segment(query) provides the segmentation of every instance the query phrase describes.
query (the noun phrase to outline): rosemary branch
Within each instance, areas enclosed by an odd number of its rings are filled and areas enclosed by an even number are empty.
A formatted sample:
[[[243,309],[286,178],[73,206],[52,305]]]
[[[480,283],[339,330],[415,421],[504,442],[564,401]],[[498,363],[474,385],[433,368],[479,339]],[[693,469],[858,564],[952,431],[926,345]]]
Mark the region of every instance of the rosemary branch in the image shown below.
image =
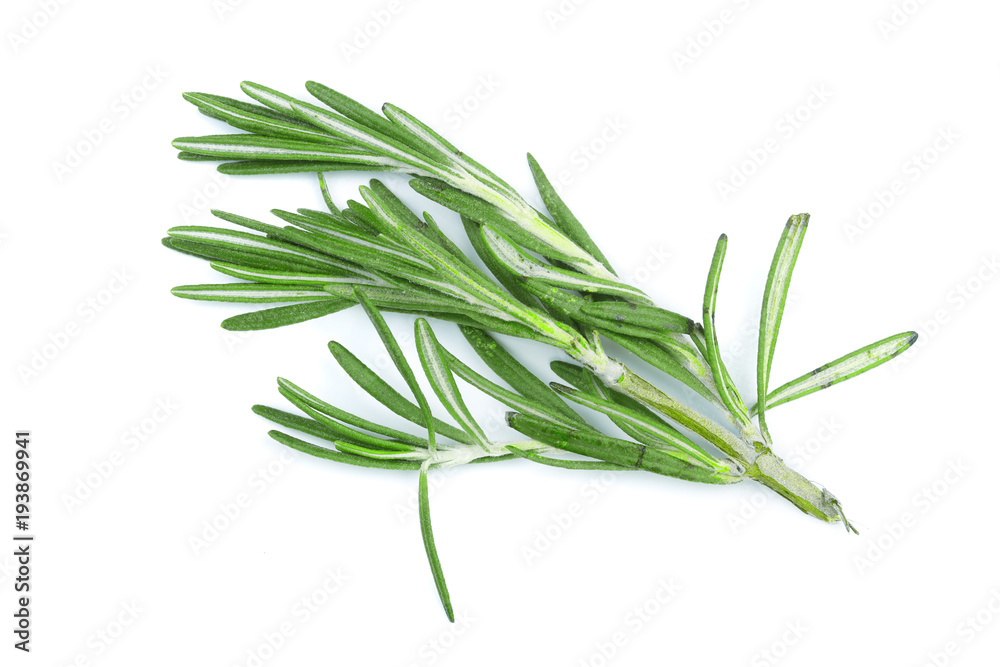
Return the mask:
[[[433,468],[518,458],[563,468],[641,470],[701,483],[727,484],[750,479],[766,485],[810,516],[851,527],[834,495],[792,470],[773,452],[766,411],[865,372],[900,354],[916,340],[915,332],[897,334],[850,353],[769,392],[770,372],[790,281],[809,220],[807,213],[789,218],[771,263],[762,303],[755,404],[748,408],[726,367],[719,346],[714,313],[728,239],[720,237],[710,265],[701,315],[697,320],[657,306],[642,291],[624,282],[529,154],[529,166],[546,210],[535,210],[512,187],[405,111],[386,103],[380,115],[330,88],[311,82],[305,86],[323,107],[247,82],[241,87],[257,104],[197,92],[185,95],[201,112],[246,132],[175,139],[182,160],[229,160],[218,167],[227,174],[317,172],[328,210],[272,211],[286,225],[278,226],[215,210],[214,215],[245,230],[184,225],[167,231],[166,247],[209,260],[218,272],[243,282],[180,286],[172,293],[190,299],[283,305],[245,313],[222,322],[233,330],[267,329],[313,319],[361,304],[416,402],[409,400],[337,342],[329,343],[334,358],[356,383],[390,410],[426,430],[425,437],[393,429],[336,407],[281,378],[278,391],[306,416],[258,405],[253,411],[279,425],[325,442],[321,446],[277,430],[269,432],[276,441],[315,456],[353,465],[419,471],[420,520],[425,548],[442,604],[453,619],[451,602],[431,530],[426,475]],[[361,200],[336,206],[322,173],[334,171],[392,171],[412,175],[412,189],[459,214],[466,233],[489,274],[463,254],[429,214],[417,215],[379,180],[359,189]],[[507,423],[528,440],[492,442],[465,405],[458,379],[510,407]],[[527,338],[558,348],[576,363],[554,362],[551,370],[570,385],[544,382],[503,348],[493,334]],[[453,422],[436,417],[381,312],[413,313],[421,371]],[[712,411],[708,414],[670,394],[605,351],[606,339],[692,389]],[[456,323],[473,350],[507,387],[476,372],[439,342],[425,317]],[[627,438],[601,432],[582,418],[573,405],[607,415]]]

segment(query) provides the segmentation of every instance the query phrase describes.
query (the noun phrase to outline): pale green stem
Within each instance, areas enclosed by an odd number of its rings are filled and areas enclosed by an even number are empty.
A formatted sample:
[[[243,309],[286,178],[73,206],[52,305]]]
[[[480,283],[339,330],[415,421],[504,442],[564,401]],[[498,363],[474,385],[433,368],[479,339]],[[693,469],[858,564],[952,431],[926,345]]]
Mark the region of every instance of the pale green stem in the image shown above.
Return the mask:
[[[744,468],[746,476],[772,489],[804,512],[827,522],[842,521],[851,529],[836,498],[824,488],[815,484],[785,465],[781,459],[772,453],[759,435],[752,438],[741,437],[689,407],[677,401],[620,363],[589,349],[589,354],[577,352],[574,357],[589,367],[608,387],[627,395],[660,412],[703,437]]]

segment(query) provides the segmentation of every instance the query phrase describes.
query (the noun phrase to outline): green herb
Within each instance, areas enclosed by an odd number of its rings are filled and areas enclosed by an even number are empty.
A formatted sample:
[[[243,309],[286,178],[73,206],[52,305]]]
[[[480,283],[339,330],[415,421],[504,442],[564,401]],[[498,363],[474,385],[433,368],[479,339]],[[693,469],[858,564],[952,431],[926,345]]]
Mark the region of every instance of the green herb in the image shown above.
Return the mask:
[[[772,451],[765,411],[873,369],[913,345],[917,334],[908,331],[864,347],[770,391],[770,372],[790,281],[810,216],[792,215],[779,241],[764,292],[758,351],[756,402],[749,410],[722,359],[716,325],[716,303],[728,239],[720,237],[710,264],[701,317],[696,319],[658,307],[640,290],[623,282],[529,154],[529,167],[547,211],[536,211],[509,185],[400,108],[386,104],[381,115],[318,83],[305,86],[321,105],[302,101],[256,84],[243,83],[243,89],[258,105],[204,93],[184,96],[204,113],[247,133],[180,138],[174,142],[183,160],[227,160],[218,169],[229,174],[317,172],[328,210],[273,211],[283,227],[215,211],[217,217],[245,229],[182,226],[169,230],[165,246],[209,260],[216,271],[242,282],[176,287],[173,294],[190,299],[284,304],[229,318],[222,325],[233,330],[267,329],[321,317],[360,303],[413,397],[409,400],[337,342],[329,343],[334,357],[351,378],[381,404],[427,431],[421,436],[386,427],[328,404],[283,378],[278,391],[306,416],[258,405],[253,411],[280,426],[319,439],[318,445],[277,430],[269,433],[276,441],[311,455],[353,465],[419,471],[419,515],[424,544],[441,602],[452,619],[450,598],[432,535],[426,479],[430,469],[518,458],[567,469],[639,470],[712,485],[754,480],[774,490],[809,515],[853,529],[835,496],[787,467]],[[360,188],[361,199],[338,209],[329,193],[323,171],[396,171],[413,176],[411,188],[457,213],[486,273],[460,251],[429,215],[418,216],[377,179]],[[537,378],[493,337],[497,334],[535,340],[562,350],[574,363],[555,361],[551,370],[572,387]],[[416,375],[382,316],[383,311],[413,314],[422,374],[454,423],[433,415]],[[508,442],[490,441],[462,399],[466,384],[511,407],[507,424],[524,438]],[[695,391],[694,405],[635,373],[604,349],[608,340]],[[479,374],[439,342],[426,317],[455,323],[497,380]],[[581,408],[607,415],[628,439],[596,430],[576,410]]]

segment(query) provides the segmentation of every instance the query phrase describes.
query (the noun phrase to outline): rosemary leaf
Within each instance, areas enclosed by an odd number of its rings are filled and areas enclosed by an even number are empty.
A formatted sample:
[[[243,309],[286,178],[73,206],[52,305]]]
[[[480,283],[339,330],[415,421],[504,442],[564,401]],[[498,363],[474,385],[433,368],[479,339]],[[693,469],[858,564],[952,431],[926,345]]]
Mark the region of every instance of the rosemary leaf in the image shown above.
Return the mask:
[[[220,159],[251,160],[287,160],[292,161],[313,160],[351,164],[356,168],[383,167],[398,169],[407,166],[402,161],[365,150],[337,144],[322,144],[257,134],[230,134],[226,135],[209,135],[198,137],[181,137],[173,140],[173,146],[179,150],[198,153]]]
[[[614,332],[603,332],[604,336],[664,373],[680,381],[724,411],[726,409],[714,392],[710,369],[705,369],[703,362],[697,358],[691,364],[691,359],[694,355],[686,352],[682,362],[678,360],[678,355],[673,353],[673,348],[664,349],[664,345],[674,341],[668,337],[660,338],[658,342],[618,334]],[[693,367],[700,372],[697,374],[689,369]]]
[[[657,441],[666,443],[685,455],[685,459],[691,458],[691,462],[724,470],[729,469],[716,458],[674,429],[664,429],[654,420],[619,403],[598,397],[588,392],[581,391],[553,382],[551,387],[560,394],[582,405],[627,423],[639,432],[650,435]]]
[[[321,300],[294,304],[250,312],[228,318],[221,323],[222,328],[231,331],[250,331],[271,329],[298,323],[321,317],[338,312],[354,305],[352,301],[333,299]]]
[[[558,424],[571,428],[587,428],[586,423],[581,420],[567,420],[544,405],[527,399],[519,394],[506,389],[489,380],[466,365],[442,346],[440,350],[453,373],[481,391],[514,410],[552,421]]]
[[[344,347],[335,341],[329,341],[329,348],[334,357],[351,379],[373,397],[394,413],[413,423],[421,426],[425,426],[425,416],[419,407],[402,396],[378,375],[364,364]],[[434,417],[433,420],[435,432],[458,442],[471,445],[475,442],[463,431]]]
[[[605,294],[635,300],[641,303],[649,302],[641,291],[618,282],[590,277],[580,273],[559,268],[544,264],[519,249],[508,239],[492,228],[485,225],[480,229],[486,245],[495,256],[499,262],[507,266],[514,274],[530,280],[536,280],[545,284],[576,291],[599,294]]]
[[[307,81],[305,86],[309,93],[334,110],[351,120],[373,131],[394,139],[403,144],[409,135],[388,120],[349,97],[320,83],[313,81]]]
[[[524,450],[509,444],[506,449],[520,457],[545,465],[553,467],[576,470],[596,470],[600,471],[607,470],[634,470],[634,468],[627,467],[598,460],[584,460],[560,459],[542,456],[536,452],[528,450]]]
[[[645,470],[666,476],[706,483],[732,483],[740,480],[739,476],[694,464],[677,453],[590,432],[569,430],[520,413],[507,413],[507,421],[511,427],[529,437],[559,449],[601,460],[628,468]]]
[[[339,434],[341,439],[346,439],[381,450],[406,451],[415,451],[415,448],[427,448],[429,442],[414,435],[372,422],[342,410],[322,401],[284,378],[278,378],[279,392],[292,403],[312,418]],[[385,437],[377,437],[357,430],[359,428]],[[358,428],[351,428],[346,423]]]
[[[414,470],[420,468],[421,463],[416,461],[400,460],[383,460],[349,454],[321,447],[276,430],[272,430],[267,433],[271,438],[284,445],[312,456],[332,460],[338,462],[362,467],[401,470]]]
[[[467,216],[487,227],[491,227],[502,232],[517,244],[551,258],[569,262],[573,262],[576,258],[540,241],[534,236],[520,227],[499,208],[475,196],[458,189],[440,180],[428,178],[415,178],[410,181],[411,187],[424,196],[462,215]]]
[[[661,308],[628,303],[617,301],[599,301],[581,305],[581,311],[586,315],[616,322],[620,322],[661,332],[692,333],[694,329],[694,321],[689,318]]]
[[[226,283],[222,284],[208,284],[179,286],[172,289],[170,293],[180,297],[197,300],[257,303],[290,302],[303,301],[331,300],[335,298],[320,288],[308,286],[273,285],[249,283]]]
[[[868,345],[817,368],[785,384],[768,394],[766,404],[769,409],[842,382],[874,368],[894,358],[908,349],[917,340],[918,334],[912,331],[897,334]],[[752,408],[752,415],[758,411],[759,404]]]
[[[299,272],[315,271],[319,268],[329,268],[329,265],[308,264],[291,257],[272,256],[264,253],[252,252],[209,244],[194,242],[172,237],[164,237],[161,242],[164,246],[182,253],[208,260],[219,260],[226,263],[264,270]]]
[[[766,441],[769,445],[771,440],[765,419],[765,412],[769,406],[767,399],[770,372],[777,339],[792,274],[804,237],[808,224],[809,214],[790,216],[775,252],[769,272],[762,303],[758,344],[757,387],[758,400],[757,411],[760,429]]]
[[[749,414],[725,367],[719,347],[715,324],[715,307],[717,298],[719,281],[727,244],[727,238],[724,233],[718,240],[706,286],[703,308],[703,323],[705,335],[706,357],[711,367],[715,386],[723,403],[729,411],[742,425],[746,426],[750,424]]]
[[[338,268],[338,264],[324,254],[286,242],[278,241],[250,233],[220,228],[197,226],[181,226],[172,228],[167,233],[173,238],[261,256],[292,261],[300,265],[326,270]]]
[[[420,466],[420,472],[418,490],[418,510],[422,537],[425,549],[440,600],[444,608],[449,621],[454,622],[454,614],[449,594],[435,544],[432,529],[429,502],[429,495],[427,479],[427,464]]]
[[[341,438],[339,433],[313,419],[267,406],[261,405],[253,405],[252,412],[281,426],[294,429],[313,436],[329,441],[334,442]]]
[[[487,332],[479,329],[462,326],[460,331],[474,351],[487,366],[518,393],[534,403],[544,406],[548,412],[558,414],[562,421],[572,421],[582,428],[587,426],[585,420],[563,401],[551,387],[530,371]]]
[[[316,141],[342,146],[343,141],[335,138],[287,115],[280,114],[270,109],[224,97],[200,93],[184,93],[183,98],[198,107],[201,112],[211,117],[226,122],[234,127],[253,133],[309,141]]]
[[[249,175],[280,174],[312,172],[358,171],[360,166],[356,161],[339,161],[330,159],[320,160],[286,159],[277,160],[262,158],[264,159],[247,159],[220,164],[217,168],[220,173],[231,175]],[[386,159],[380,164],[363,164],[364,171],[399,171],[404,165],[393,160]],[[220,159],[207,152],[208,159]]]
[[[609,261],[564,202],[551,183],[533,156],[529,153],[527,157],[531,172],[540,195],[553,220],[564,234],[580,247],[589,253],[603,264],[611,274],[616,275]]]
[[[612,391],[602,384],[592,372],[581,366],[561,361],[553,361],[549,366],[559,377],[580,391],[602,399],[606,401],[611,401],[633,412],[637,413],[660,429],[665,430],[677,436],[684,437],[675,428],[636,400],[619,392]],[[615,424],[633,438],[641,441],[643,437],[649,438],[651,431],[647,429],[643,431],[632,426],[629,420],[620,418],[606,412]]]
[[[449,366],[441,354],[437,340],[425,319],[419,317],[415,322],[415,334],[417,346],[424,372],[438,397],[452,416],[462,427],[470,437],[486,451],[490,452],[490,443],[484,432],[472,416],[462,399]]]
[[[283,285],[297,285],[320,286],[343,283],[357,284],[358,283],[379,286],[383,284],[377,277],[371,277],[360,275],[349,275],[346,270],[333,270],[327,273],[307,273],[292,271],[280,271],[260,269],[222,262],[211,262],[210,266],[221,273],[240,279],[261,283]]]
[[[398,371],[406,382],[414,396],[423,414],[428,436],[429,448],[432,453],[436,450],[434,425],[430,408],[413,372],[389,327],[377,309],[361,290],[356,288],[354,292],[359,302],[371,321]]]

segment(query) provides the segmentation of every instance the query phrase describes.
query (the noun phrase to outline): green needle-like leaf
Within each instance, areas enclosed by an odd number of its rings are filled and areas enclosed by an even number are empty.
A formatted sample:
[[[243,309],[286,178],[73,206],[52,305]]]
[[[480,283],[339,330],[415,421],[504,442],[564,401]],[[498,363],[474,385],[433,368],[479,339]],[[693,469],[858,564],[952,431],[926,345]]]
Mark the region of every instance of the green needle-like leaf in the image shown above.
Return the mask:
[[[282,444],[312,456],[331,460],[342,463],[363,467],[399,470],[414,470],[421,468],[421,463],[417,461],[390,459],[377,459],[345,453],[324,448],[294,437],[277,430],[272,430],[267,433],[271,438]]]
[[[404,166],[391,159],[385,159],[383,163],[359,165],[356,160],[331,160],[281,159],[277,160],[260,157],[260,159],[248,159],[220,164],[217,168],[220,173],[231,175],[248,175],[281,174],[311,172],[357,171],[360,169],[367,172],[398,171]],[[223,159],[216,157],[210,157],[206,159]]]
[[[302,301],[332,300],[336,298],[320,288],[305,286],[292,286],[243,283],[228,283],[224,284],[210,284],[179,286],[172,289],[170,293],[180,297],[197,300],[257,303],[291,302]]]
[[[517,392],[534,403],[544,406],[549,412],[557,414],[561,417],[560,421],[576,422],[582,429],[587,423],[553,391],[549,385],[540,379],[519,361],[494,338],[488,333],[479,329],[463,326],[460,329],[467,342],[488,367]]]
[[[586,422],[581,419],[575,420],[567,420],[560,414],[551,410],[545,405],[529,400],[517,393],[506,389],[489,380],[469,367],[441,346],[441,352],[453,373],[486,394],[515,410],[546,419],[570,428],[587,428]]]
[[[533,156],[529,153],[527,157],[536,186],[553,220],[564,234],[579,246],[601,262],[611,274],[616,275],[610,263],[580,223],[576,217],[565,204]]]
[[[340,283],[381,285],[386,286],[384,282],[373,276],[359,274],[350,276],[340,275],[347,272],[334,269],[329,273],[313,273],[260,269],[222,262],[212,262],[211,267],[219,272],[239,279],[261,283],[284,285],[299,285],[320,286]]]
[[[641,444],[590,432],[569,430],[530,416],[518,413],[507,413],[507,421],[511,427],[529,437],[554,447],[629,468],[640,469],[682,479],[707,483],[732,483],[740,480],[739,476],[694,464],[678,452],[663,450]]]
[[[484,225],[502,232],[516,243],[532,251],[542,253],[551,259],[570,262],[577,258],[541,241],[520,227],[510,217],[497,207],[473,195],[467,193],[437,179],[417,178],[410,181],[411,187],[424,196],[454,211],[471,218]],[[555,231],[551,226],[549,231]]]
[[[353,439],[355,431],[346,427],[340,422],[381,435],[392,440],[376,439],[361,440],[382,448],[397,449],[408,449],[414,447],[427,447],[428,441],[409,433],[378,424],[336,407],[307,392],[285,378],[278,378],[279,390],[288,400],[328,428],[339,433],[341,438],[347,437]]]
[[[293,244],[268,238],[260,235],[220,228],[193,226],[181,226],[167,230],[170,237],[183,241],[212,246],[225,250],[236,251],[264,257],[290,261],[301,266],[326,271],[339,269],[339,265],[330,256]]]
[[[758,407],[757,412],[761,431],[767,443],[772,442],[765,420],[765,413],[768,407],[767,396],[770,372],[779,331],[792,274],[808,224],[809,214],[794,215],[788,220],[773,257],[764,294],[761,314],[758,347],[757,380]]]
[[[768,409],[829,387],[861,374],[891,360],[908,349],[917,339],[918,335],[914,332],[904,332],[884,339],[859,349],[811,371],[783,385],[768,394],[766,404]],[[752,409],[752,415],[758,412],[759,404]]]
[[[279,392],[307,415],[340,434],[338,440],[373,451],[416,452],[421,449],[427,450],[428,442],[411,434],[373,423],[340,410],[315,398],[286,380],[279,378]],[[360,422],[360,427],[389,437],[379,437],[350,427],[333,415],[344,416],[343,422]]]
[[[703,306],[703,323],[705,334],[706,352],[707,360],[712,370],[715,386],[723,403],[730,412],[744,427],[750,424],[748,412],[725,367],[719,347],[715,324],[715,310],[719,281],[728,239],[724,233],[718,240],[707,281]]]
[[[352,301],[333,299],[328,299],[259,310],[228,318],[222,322],[222,328],[232,331],[250,331],[270,329],[295,324],[338,312],[354,305]]]
[[[271,109],[219,96],[200,93],[184,93],[183,98],[197,106],[202,113],[228,123],[233,126],[252,133],[336,145],[343,145],[343,141],[289,116],[275,112]]]
[[[641,434],[647,434],[657,441],[668,444],[692,462],[728,471],[728,467],[673,428],[662,428],[659,423],[640,412],[631,409],[614,401],[601,398],[590,393],[581,391],[556,383],[552,383],[552,388],[560,394],[582,405],[627,423]]]
[[[340,434],[336,431],[313,419],[267,406],[261,405],[255,405],[251,408],[254,413],[267,419],[281,426],[294,429],[313,436],[329,441],[334,442],[340,439]]]
[[[623,323],[646,328],[659,332],[693,333],[694,329],[694,320],[667,310],[656,307],[627,303],[619,301],[600,301],[585,304],[581,306],[581,310],[584,314],[606,320]]]
[[[428,432],[429,450],[434,453],[436,447],[434,426],[431,411],[428,403],[410,366],[406,360],[398,343],[381,314],[362,290],[355,289],[355,294],[379,335],[395,366],[408,385],[424,415],[426,427]]]
[[[634,470],[635,468],[628,467],[597,460],[585,460],[559,459],[543,456],[531,450],[524,450],[509,444],[506,449],[519,457],[527,459],[547,466],[575,470],[596,470],[600,471],[609,470],[615,471],[620,470]]]
[[[427,479],[427,465],[420,466],[420,474],[418,492],[418,504],[421,532],[425,549],[439,597],[448,617],[451,622],[455,620],[449,593],[435,545],[432,529],[429,502],[429,495]]]
[[[230,134],[226,135],[209,135],[198,137],[181,137],[174,140],[172,145],[180,150],[212,156],[218,159],[285,161],[311,160],[352,164],[357,168],[382,168],[401,169],[407,166],[404,162],[362,149],[331,143],[324,144],[256,134]]]
[[[485,224],[481,230],[486,245],[496,257],[498,261],[508,267],[511,272],[523,279],[534,280],[561,288],[583,292],[615,296],[633,300],[643,303],[648,302],[648,298],[639,290],[621,283],[587,276],[575,271],[570,271],[544,264],[521,250],[502,234]]]
[[[171,237],[167,237],[160,240],[164,246],[182,253],[212,261],[218,261],[233,265],[264,270],[307,273],[331,269],[332,265],[328,264],[312,263],[290,256],[272,255],[266,252],[251,251],[197,242]]]
[[[334,110],[353,121],[383,135],[404,143],[409,136],[392,122],[349,97],[322,84],[312,81],[307,81],[306,88],[310,94]]]
[[[245,80],[241,85],[243,91],[258,102],[278,111],[292,115],[321,129],[325,132],[377,154],[395,157],[405,163],[419,167],[431,167],[425,161],[412,155],[412,150],[400,142],[373,129],[339,114],[332,113],[320,107],[301,101],[269,88]]]
[[[673,352],[680,344],[665,348],[664,345],[676,343],[667,336],[656,342],[612,333],[604,332],[603,335],[659,370],[677,379],[724,411],[725,407],[713,391],[714,383],[711,376],[711,371],[700,358],[682,347],[683,357]]]
[[[411,422],[420,426],[425,426],[425,415],[417,405],[406,399],[348,350],[337,342],[329,341],[329,348],[334,357],[351,379],[370,395],[396,414]],[[434,417],[433,421],[435,433],[464,444],[475,444],[473,440],[463,431]]]
[[[418,318],[415,323],[415,335],[419,354],[424,371],[436,394],[452,416],[462,427],[470,437],[487,452],[491,450],[489,440],[473,417],[462,399],[451,370],[442,355],[436,338],[428,323],[422,318]]]
[[[602,384],[592,372],[581,366],[561,361],[553,361],[549,367],[562,379],[580,391],[600,399],[613,402],[632,412],[637,413],[660,429],[665,430],[678,437],[684,437],[676,429],[635,399],[620,393],[612,391]],[[619,428],[635,439],[641,441],[652,437],[662,440],[649,429],[636,428],[629,419],[622,418],[611,413],[605,412]]]

